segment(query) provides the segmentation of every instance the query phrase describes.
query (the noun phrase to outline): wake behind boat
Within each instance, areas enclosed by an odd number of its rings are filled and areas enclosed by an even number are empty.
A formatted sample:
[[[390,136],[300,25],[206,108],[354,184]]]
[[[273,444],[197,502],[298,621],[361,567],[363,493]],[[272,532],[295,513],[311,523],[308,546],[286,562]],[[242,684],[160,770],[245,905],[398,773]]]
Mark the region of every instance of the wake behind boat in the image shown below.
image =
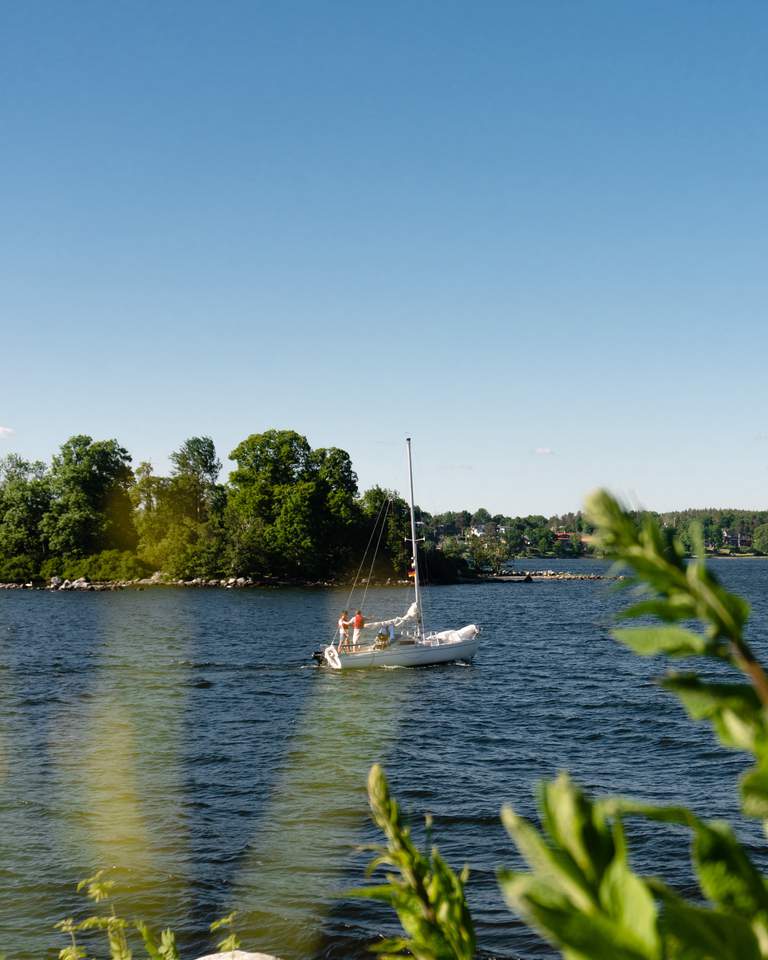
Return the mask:
[[[387,620],[380,620],[356,626],[353,643],[340,632],[338,639],[314,655],[317,660],[337,670],[355,669],[378,666],[383,667],[420,666],[455,661],[470,661],[474,656],[480,644],[480,628],[472,623],[459,628],[426,633],[423,622],[417,553],[416,523],[414,505],[411,442],[409,437],[406,441],[408,454],[412,556],[412,571],[415,599],[404,615]]]

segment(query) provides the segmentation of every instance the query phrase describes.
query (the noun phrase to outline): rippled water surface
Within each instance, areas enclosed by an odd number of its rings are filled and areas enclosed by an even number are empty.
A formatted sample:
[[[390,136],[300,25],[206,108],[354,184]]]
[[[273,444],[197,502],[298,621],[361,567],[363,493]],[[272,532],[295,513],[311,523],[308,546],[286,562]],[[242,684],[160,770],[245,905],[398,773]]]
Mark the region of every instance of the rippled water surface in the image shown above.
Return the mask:
[[[608,625],[619,600],[604,581],[433,587],[426,592],[430,626],[438,628],[475,621],[483,626],[483,643],[473,665],[335,673],[309,665],[311,651],[326,641],[347,595],[334,591],[286,590],[203,591],[177,590],[89,594],[8,592],[0,596],[0,947],[16,960],[54,956],[63,943],[51,924],[82,906],[73,885],[99,867],[118,864],[123,908],[179,930],[186,957],[209,950],[208,923],[233,908],[241,910],[240,937],[249,946],[289,959],[363,957],[370,941],[396,927],[385,909],[345,897],[344,890],[361,882],[368,855],[356,848],[377,838],[366,816],[365,777],[371,762],[381,760],[406,810],[435,816],[434,838],[451,864],[470,864],[469,894],[484,958],[550,958],[553,953],[515,920],[502,903],[493,870],[518,862],[497,818],[504,801],[532,815],[534,782],[565,768],[593,792],[619,791],[657,802],[684,801],[705,815],[737,818],[734,783],[745,759],[718,747],[707,728],[690,724],[675,701],[653,685],[662,665],[633,657],[608,639]],[[688,890],[686,835],[637,827],[632,836],[635,863]],[[750,637],[759,652],[768,648],[768,561],[717,561],[722,579],[754,604]],[[407,593],[394,588],[370,591],[365,606],[369,615],[401,612]],[[761,835],[753,824],[736,823],[758,860],[762,857]],[[586,572],[598,566],[585,561],[573,569]]]

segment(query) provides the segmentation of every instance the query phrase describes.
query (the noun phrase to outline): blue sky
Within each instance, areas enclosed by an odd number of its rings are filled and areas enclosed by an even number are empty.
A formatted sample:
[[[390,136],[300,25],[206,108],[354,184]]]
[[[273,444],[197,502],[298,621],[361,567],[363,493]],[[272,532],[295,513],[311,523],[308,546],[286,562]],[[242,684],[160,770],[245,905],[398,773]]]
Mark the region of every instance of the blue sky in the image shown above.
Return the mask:
[[[417,500],[431,510],[485,506],[494,513],[561,512],[578,507],[587,491],[601,484],[649,508],[720,505],[765,508],[768,497],[768,431],[765,388],[768,200],[768,6],[761,3],[585,3],[123,2],[29,2],[0,10],[0,177],[3,185],[0,260],[0,450],[46,460],[74,432],[119,439],[134,456],[166,472],[168,453],[193,434],[211,434],[223,459],[244,436],[272,427],[295,428],[314,445],[348,449],[364,488],[376,482],[404,490],[404,435],[414,436]]]

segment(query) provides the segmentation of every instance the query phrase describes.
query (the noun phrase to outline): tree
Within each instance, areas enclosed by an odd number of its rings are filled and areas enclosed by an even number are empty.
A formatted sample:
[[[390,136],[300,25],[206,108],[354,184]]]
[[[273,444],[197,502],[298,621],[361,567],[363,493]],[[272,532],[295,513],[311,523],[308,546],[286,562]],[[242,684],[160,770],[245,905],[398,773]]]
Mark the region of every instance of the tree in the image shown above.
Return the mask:
[[[410,511],[408,504],[395,492],[376,486],[364,492],[360,502],[362,517],[359,542],[362,548],[372,535],[375,541],[372,545],[380,544],[379,565],[377,575],[384,577],[394,576],[405,577],[410,569],[413,554],[411,542]],[[376,527],[377,521],[382,523],[382,528]],[[378,533],[382,529],[380,540]]]
[[[214,499],[217,481],[222,465],[216,454],[215,446],[211,438],[206,436],[188,438],[180,448],[169,456],[174,465],[173,476],[176,481],[178,497],[190,500],[189,513],[198,522],[205,520],[209,509]]]
[[[763,524],[755,528],[753,535],[753,546],[755,550],[768,555],[768,524]]]
[[[77,435],[68,440],[53,459],[50,474],[52,498],[50,508],[42,519],[40,526],[42,534],[47,540],[51,554],[62,557],[80,557],[106,550],[133,550],[137,539],[132,516],[132,506],[128,491],[133,478],[130,454],[114,440],[94,441],[89,436]]]
[[[197,438],[193,438],[171,457],[176,465],[174,474],[169,478],[153,476],[151,463],[141,463],[136,471],[135,480],[130,492],[135,511],[135,522],[139,537],[137,551],[140,558],[154,569],[182,578],[222,576],[224,572],[226,548],[224,521],[227,494],[225,487],[215,482],[219,467],[212,444],[206,444],[197,465],[191,457],[181,456]]]
[[[46,544],[41,532],[41,522],[51,505],[51,488],[44,463],[38,462],[31,463],[12,453],[0,460],[0,581],[26,581],[37,575],[46,554]]]
[[[231,490],[225,519],[231,545],[230,562],[233,570],[252,574],[275,573],[282,576],[309,578],[329,576],[348,567],[358,527],[359,509],[356,501],[357,479],[347,453],[337,448],[312,450],[306,438],[292,431],[269,430],[262,434],[251,435],[229,454],[237,465],[230,478]]]
[[[467,550],[470,561],[477,570],[489,570],[494,573],[501,573],[510,557],[508,545],[505,539],[497,536],[485,536],[483,537],[470,537],[467,543]]]

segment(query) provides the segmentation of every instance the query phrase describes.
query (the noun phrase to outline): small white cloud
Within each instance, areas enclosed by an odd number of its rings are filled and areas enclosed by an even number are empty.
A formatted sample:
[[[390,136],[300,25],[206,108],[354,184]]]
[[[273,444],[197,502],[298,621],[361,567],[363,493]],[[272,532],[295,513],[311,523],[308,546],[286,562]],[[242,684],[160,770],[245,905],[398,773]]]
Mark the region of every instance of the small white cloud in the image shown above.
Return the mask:
[[[12,428],[3,426],[0,426],[0,439],[6,439],[13,435],[16,431]]]
[[[538,447],[534,449],[534,453],[539,456],[549,456],[554,454],[553,448],[545,447]]]

